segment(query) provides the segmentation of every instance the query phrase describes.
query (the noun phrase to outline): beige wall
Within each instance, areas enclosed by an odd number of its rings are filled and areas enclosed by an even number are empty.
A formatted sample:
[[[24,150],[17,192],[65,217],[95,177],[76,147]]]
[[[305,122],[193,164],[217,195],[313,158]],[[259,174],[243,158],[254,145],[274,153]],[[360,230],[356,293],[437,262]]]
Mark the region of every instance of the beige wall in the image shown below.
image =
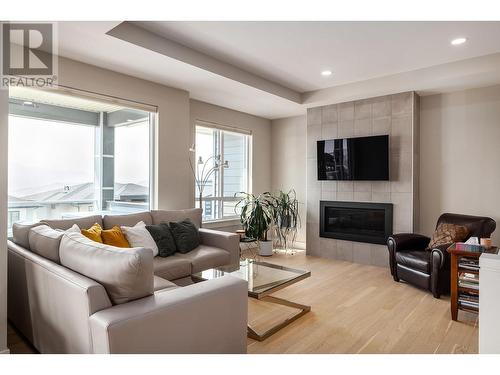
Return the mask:
[[[448,212],[477,215],[487,215],[500,222],[500,86],[489,87],[462,91],[446,94],[434,95],[421,98],[420,167],[420,231],[429,235],[434,229],[437,218],[442,212]],[[493,241],[497,246],[500,242],[500,228],[493,235]]]
[[[189,92],[172,88],[82,63],[72,60],[61,58],[59,62],[59,84],[68,87],[155,106],[158,108],[158,120],[156,139],[157,160],[155,181],[157,190],[156,204],[158,208],[173,209],[191,207],[193,204],[192,195],[188,193],[191,186],[191,175],[188,162],[189,154],[189,148],[192,144],[189,120]]]
[[[6,245],[7,241],[6,237],[7,219],[7,147],[8,139],[8,90],[0,90],[0,353],[6,350],[7,346],[6,337],[7,339],[7,249]]]
[[[298,232],[297,237],[297,247],[304,248],[306,240],[306,149],[307,126],[306,116],[297,116],[295,117],[285,118],[272,121],[272,133],[271,137],[272,141],[271,163],[272,174],[271,183],[273,192],[281,190],[288,191],[295,188],[300,205],[301,227]]]
[[[194,142],[194,129],[196,120],[200,120],[217,124],[251,131],[252,133],[252,182],[251,187],[253,193],[262,193],[271,189],[271,124],[270,120],[266,119],[214,105],[192,99],[190,102],[190,112],[193,142]],[[194,184],[192,184],[192,200],[194,203]]]

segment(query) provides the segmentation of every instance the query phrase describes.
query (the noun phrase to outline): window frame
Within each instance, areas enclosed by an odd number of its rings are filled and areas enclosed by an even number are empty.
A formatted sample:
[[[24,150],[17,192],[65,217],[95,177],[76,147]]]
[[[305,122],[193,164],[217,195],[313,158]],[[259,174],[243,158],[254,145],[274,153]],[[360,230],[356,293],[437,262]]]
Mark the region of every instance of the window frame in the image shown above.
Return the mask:
[[[20,211],[15,209],[11,209],[10,211],[8,208],[8,228],[12,228],[13,224],[20,221]],[[14,214],[15,214],[17,214],[17,218],[15,222],[13,219]]]
[[[103,169],[103,158],[110,156],[103,153],[103,130],[104,126],[103,119],[103,112],[98,112],[98,124],[90,124],[74,122],[70,120],[63,120],[56,118],[47,118],[20,114],[11,112],[9,107],[8,116],[27,118],[32,118],[36,120],[64,123],[71,125],[94,127],[94,164],[93,162],[94,176],[95,195],[93,206],[95,210],[88,213],[102,213],[105,208],[102,201],[103,179],[102,173]],[[133,102],[123,99],[118,102],[122,106],[129,109],[142,111],[148,113],[148,118],[149,160],[149,185],[148,187],[149,195],[147,203],[150,210],[155,209],[157,204],[156,171],[156,141],[158,117],[158,111],[157,107],[151,106],[138,106]],[[106,96],[97,94],[93,95],[87,93],[80,95],[77,90],[72,89],[69,93],[66,89],[59,94],[81,98],[84,100],[92,100],[104,103],[114,104],[118,101]],[[7,235],[11,235],[12,230],[9,227]],[[9,94],[9,106],[13,99]],[[12,211],[9,210],[9,218]],[[15,224],[13,220],[11,224]],[[72,107],[68,106],[69,110]]]
[[[227,126],[201,120],[196,120],[195,123],[194,135],[196,148],[197,127],[206,128],[220,132],[218,137],[216,137],[220,151],[221,160],[224,161],[224,132],[245,136],[245,145],[246,177],[246,192],[251,193],[252,191],[252,146],[253,142],[252,135],[252,131],[235,127]],[[217,208],[219,213],[221,213],[221,217],[209,220],[203,219],[202,223],[213,223],[229,221],[233,221],[239,219],[238,215],[224,216],[224,202],[237,202],[239,199],[235,197],[224,197],[224,167],[216,180],[218,180],[217,185],[218,196],[210,197],[204,197],[203,201],[216,201],[218,206]],[[198,207],[199,201],[196,191],[196,182],[194,185],[194,197],[195,207]]]

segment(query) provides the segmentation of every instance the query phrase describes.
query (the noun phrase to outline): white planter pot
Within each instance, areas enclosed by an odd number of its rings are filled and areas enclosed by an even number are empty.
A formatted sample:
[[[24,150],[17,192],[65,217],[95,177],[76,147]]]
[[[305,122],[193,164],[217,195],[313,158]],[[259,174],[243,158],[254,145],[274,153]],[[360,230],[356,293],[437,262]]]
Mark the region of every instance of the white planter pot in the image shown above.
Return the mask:
[[[271,241],[260,241],[259,254],[261,256],[272,256],[273,254],[273,242]]]

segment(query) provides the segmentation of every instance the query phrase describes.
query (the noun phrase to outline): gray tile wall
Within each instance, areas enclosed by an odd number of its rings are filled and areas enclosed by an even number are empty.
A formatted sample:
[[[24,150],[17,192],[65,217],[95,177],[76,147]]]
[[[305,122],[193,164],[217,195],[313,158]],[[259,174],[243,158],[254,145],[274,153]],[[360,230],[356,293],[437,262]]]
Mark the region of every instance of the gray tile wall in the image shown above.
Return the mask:
[[[418,139],[418,102],[416,94],[412,92],[398,94],[307,109],[307,252],[309,255],[388,267],[388,252],[386,246],[323,238],[319,238],[319,200],[326,200],[394,203],[393,227],[394,232],[413,232],[415,218],[414,207],[418,198],[415,188],[418,172],[414,160],[415,146]],[[379,135],[390,134],[390,181],[317,181],[316,144],[317,140],[359,136]]]

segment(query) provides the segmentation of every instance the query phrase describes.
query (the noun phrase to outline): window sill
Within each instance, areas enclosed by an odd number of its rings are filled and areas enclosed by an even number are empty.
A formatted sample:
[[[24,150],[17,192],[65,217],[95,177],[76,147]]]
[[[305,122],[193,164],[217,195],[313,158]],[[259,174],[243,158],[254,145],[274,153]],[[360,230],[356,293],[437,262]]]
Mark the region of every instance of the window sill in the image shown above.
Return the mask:
[[[202,227],[205,228],[209,229],[214,228],[219,228],[233,226],[240,226],[240,220],[237,218],[234,218],[230,219],[223,219],[217,220],[203,221],[202,223]]]

